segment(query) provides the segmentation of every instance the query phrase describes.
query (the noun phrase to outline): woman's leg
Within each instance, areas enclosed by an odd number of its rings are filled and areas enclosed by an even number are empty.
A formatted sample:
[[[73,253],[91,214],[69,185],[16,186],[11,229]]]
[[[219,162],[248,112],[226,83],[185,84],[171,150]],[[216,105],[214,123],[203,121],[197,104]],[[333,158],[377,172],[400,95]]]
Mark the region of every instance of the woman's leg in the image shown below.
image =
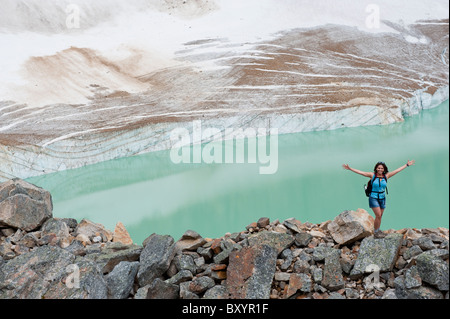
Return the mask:
[[[375,231],[379,230],[381,224],[381,220],[384,209],[382,209],[379,207],[372,207],[372,209],[375,215],[374,228]]]

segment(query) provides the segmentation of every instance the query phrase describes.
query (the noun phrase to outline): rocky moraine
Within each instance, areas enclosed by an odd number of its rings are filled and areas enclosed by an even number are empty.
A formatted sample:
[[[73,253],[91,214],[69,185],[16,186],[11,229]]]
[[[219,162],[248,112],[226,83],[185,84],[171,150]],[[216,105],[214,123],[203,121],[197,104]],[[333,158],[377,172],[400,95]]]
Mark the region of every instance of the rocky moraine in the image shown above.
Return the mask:
[[[0,298],[41,299],[60,298],[93,299],[156,299],[160,298],[205,299],[436,299],[449,298],[449,229],[440,227],[436,228],[387,230],[384,238],[373,238],[373,218],[363,209],[343,211],[332,220],[317,224],[299,221],[295,218],[271,221],[263,217],[247,226],[240,232],[226,234],[219,238],[204,238],[194,230],[188,230],[176,241],[169,235],[152,233],[140,244],[134,243],[123,224],[118,222],[113,232],[92,221],[53,217],[51,196],[47,191],[19,179],[13,179],[0,185]]]

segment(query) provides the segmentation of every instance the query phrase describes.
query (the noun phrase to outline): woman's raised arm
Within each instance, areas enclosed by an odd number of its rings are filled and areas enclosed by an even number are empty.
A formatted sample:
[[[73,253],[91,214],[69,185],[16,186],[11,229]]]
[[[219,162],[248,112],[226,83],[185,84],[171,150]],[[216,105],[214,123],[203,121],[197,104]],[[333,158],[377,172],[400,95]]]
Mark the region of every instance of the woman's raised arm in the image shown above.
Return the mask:
[[[387,178],[390,178],[404,169],[415,164],[415,160],[408,160],[407,163],[395,170],[391,172],[388,172],[386,175]]]
[[[343,164],[342,167],[347,170],[349,170],[355,173],[359,174],[363,176],[372,178],[372,177],[374,173],[370,172],[367,172],[361,171],[357,169],[352,168],[347,164]]]

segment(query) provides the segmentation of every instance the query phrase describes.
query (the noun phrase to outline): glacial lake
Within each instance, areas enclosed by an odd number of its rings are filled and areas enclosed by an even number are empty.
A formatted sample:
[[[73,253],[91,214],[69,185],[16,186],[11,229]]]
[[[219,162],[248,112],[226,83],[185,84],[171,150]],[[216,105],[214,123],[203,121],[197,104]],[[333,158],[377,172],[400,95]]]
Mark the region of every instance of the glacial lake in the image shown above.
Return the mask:
[[[448,100],[436,108],[423,111],[418,115],[406,118],[404,122],[389,125],[346,128],[335,130],[278,135],[278,171],[271,175],[259,175],[260,163],[232,164],[173,164],[169,150],[113,160],[70,170],[30,178],[26,180],[51,192],[54,204],[53,217],[70,217],[79,220],[86,218],[113,230],[118,220],[124,224],[134,241],[139,244],[152,233],[169,234],[176,240],[188,229],[194,230],[204,237],[218,238],[229,232],[238,232],[261,217],[283,220],[294,217],[302,222],[320,223],[332,219],[344,210],[365,209],[373,216],[363,189],[367,178],[342,169],[343,162],[363,171],[372,171],[376,161],[385,161],[390,171],[404,165],[408,159],[415,159],[417,164],[404,170],[388,181],[387,207],[383,217],[381,229],[424,228],[449,227],[449,105]]]

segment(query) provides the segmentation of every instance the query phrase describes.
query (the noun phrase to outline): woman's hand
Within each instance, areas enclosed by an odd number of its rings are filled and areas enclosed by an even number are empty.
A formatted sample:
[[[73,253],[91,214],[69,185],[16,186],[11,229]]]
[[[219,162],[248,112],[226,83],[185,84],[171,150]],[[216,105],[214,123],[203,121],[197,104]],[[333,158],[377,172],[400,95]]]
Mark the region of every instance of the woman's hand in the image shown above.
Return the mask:
[[[407,166],[410,166],[415,164],[415,160],[410,160],[412,161],[408,160],[407,162]]]
[[[342,167],[347,170],[350,170],[350,168],[348,164],[343,164]]]

